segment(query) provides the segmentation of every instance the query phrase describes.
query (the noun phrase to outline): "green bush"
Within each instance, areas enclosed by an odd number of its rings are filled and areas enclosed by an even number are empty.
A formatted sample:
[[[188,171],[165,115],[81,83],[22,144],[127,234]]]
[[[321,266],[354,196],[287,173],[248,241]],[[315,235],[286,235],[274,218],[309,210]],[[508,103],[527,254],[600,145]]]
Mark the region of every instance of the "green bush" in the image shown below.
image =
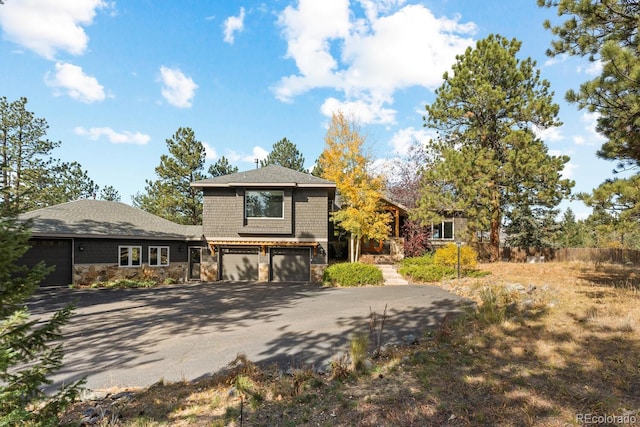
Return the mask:
[[[441,248],[437,249],[433,257],[433,260],[436,265],[444,266],[453,268],[457,268],[458,260],[458,248],[456,244],[451,243]],[[475,250],[469,246],[464,245],[460,247],[460,266],[462,270],[474,270],[477,264],[477,254]]]
[[[457,271],[454,269],[449,267],[432,264],[410,264],[399,268],[399,273],[411,277],[414,281],[421,282],[433,282],[451,278],[457,277]]]
[[[378,285],[383,284],[383,276],[381,270],[375,266],[356,262],[354,263],[340,263],[329,266],[323,273],[323,284],[330,286],[341,286],[350,287],[355,286]]]

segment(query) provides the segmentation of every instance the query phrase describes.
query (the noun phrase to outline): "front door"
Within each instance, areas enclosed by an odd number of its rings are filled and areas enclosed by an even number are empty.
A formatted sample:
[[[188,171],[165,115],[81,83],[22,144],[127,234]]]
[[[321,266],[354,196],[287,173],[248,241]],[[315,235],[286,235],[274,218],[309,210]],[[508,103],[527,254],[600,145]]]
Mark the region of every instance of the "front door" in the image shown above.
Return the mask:
[[[200,280],[201,278],[200,265],[201,267],[201,252],[202,248],[198,247],[189,247],[189,280]]]

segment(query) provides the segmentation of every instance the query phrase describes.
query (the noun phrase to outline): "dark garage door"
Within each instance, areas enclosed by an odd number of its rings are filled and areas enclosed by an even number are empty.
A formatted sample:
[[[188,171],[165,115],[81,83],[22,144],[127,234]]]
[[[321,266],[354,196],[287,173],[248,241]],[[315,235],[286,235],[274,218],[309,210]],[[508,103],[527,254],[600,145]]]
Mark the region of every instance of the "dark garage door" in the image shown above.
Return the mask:
[[[258,281],[258,248],[222,248],[221,253],[221,280]]]
[[[271,248],[271,280],[279,282],[306,282],[310,281],[310,248]]]
[[[47,266],[55,266],[55,270],[48,274],[44,279],[40,286],[67,286],[72,283],[72,241],[68,239],[32,239],[30,248],[22,258],[20,264],[32,267],[43,260]]]

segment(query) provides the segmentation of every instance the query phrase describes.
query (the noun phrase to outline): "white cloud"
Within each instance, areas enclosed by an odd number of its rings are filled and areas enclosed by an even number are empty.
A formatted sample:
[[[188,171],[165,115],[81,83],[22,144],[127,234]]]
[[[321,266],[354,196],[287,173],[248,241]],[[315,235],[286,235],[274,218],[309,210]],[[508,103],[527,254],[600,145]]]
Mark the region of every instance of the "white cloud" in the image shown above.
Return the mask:
[[[330,117],[335,113],[340,111],[349,116],[354,118],[358,123],[363,125],[370,124],[395,124],[395,118],[396,110],[383,107],[383,103],[379,100],[373,100],[369,102],[363,99],[352,101],[340,101],[336,98],[330,97],[325,100],[321,107],[321,111],[323,115]]]
[[[241,159],[246,162],[255,162],[255,159],[262,160],[264,160],[268,155],[269,153],[270,152],[259,146],[255,146],[252,150],[252,154],[244,157]]]
[[[435,131],[423,128],[417,129],[410,127],[398,131],[393,135],[390,144],[393,148],[393,153],[402,156],[407,155],[411,146],[417,141],[423,145],[426,145],[430,140],[435,138]]]
[[[549,58],[544,64],[546,66],[552,66],[558,63],[566,62],[569,57],[567,54],[561,54],[554,57]]]
[[[111,127],[94,127],[86,130],[84,127],[76,127],[74,130],[77,135],[84,136],[91,140],[97,141],[104,135],[111,143],[118,144],[134,144],[145,145],[151,140],[150,136],[139,132],[134,133],[129,131],[116,132]]]
[[[224,156],[232,163],[236,163],[240,161],[255,164],[255,160],[264,160],[268,156],[269,152],[263,148],[259,146],[255,146],[252,150],[252,154],[240,153],[234,150],[227,150],[227,154]]]
[[[203,141],[203,145],[205,149],[205,158],[207,159],[214,160],[218,158],[218,155],[214,147],[210,146],[208,143],[204,142]]]
[[[574,143],[577,145],[584,145],[585,143],[585,139],[583,136],[579,135],[573,137]]]
[[[561,171],[561,176],[566,179],[573,179],[575,175],[575,171],[579,168],[579,166],[571,162],[569,162],[564,165],[564,168],[562,172]]]
[[[103,101],[106,97],[104,88],[95,77],[91,76],[85,74],[81,67],[67,63],[57,63],[55,66],[55,74],[52,78],[48,72],[45,76],[45,83],[56,90],[64,91],[70,97],[85,103],[90,103],[98,101]]]
[[[191,78],[186,76],[178,69],[172,69],[161,65],[160,71],[161,75],[160,79],[163,85],[161,92],[163,97],[172,105],[179,108],[187,108],[191,107],[193,98],[195,95],[195,90],[198,86]]]
[[[603,66],[601,61],[597,60],[599,61],[589,62],[585,65],[580,65],[576,68],[578,73],[582,73],[593,76],[598,75],[602,73]]]
[[[539,128],[533,125],[533,131],[536,136],[541,139],[545,142],[556,142],[560,141],[564,139],[564,137],[561,132],[561,127],[551,127],[544,129]]]
[[[227,18],[224,22],[224,41],[229,44],[233,44],[235,39],[235,32],[242,32],[244,28],[245,9],[241,6],[239,16],[232,16]]]
[[[17,1],[7,1],[0,9],[0,25],[6,38],[15,43],[31,50],[48,59],[53,59],[58,51],[62,51],[75,55],[83,54],[87,48],[88,38],[84,28],[92,23],[97,10],[104,8],[113,8],[113,4],[102,0],[54,0],[19,0]]]
[[[276,97],[282,101],[289,102],[299,95],[316,88],[332,88],[343,93],[345,98],[344,104],[359,111],[373,123],[395,123],[395,111],[387,107],[393,103],[393,95],[396,90],[413,86],[420,86],[433,89],[441,83],[443,74],[455,61],[455,56],[473,44],[471,36],[477,31],[474,23],[460,23],[460,18],[436,18],[429,9],[421,5],[403,5],[405,0],[359,0],[366,16],[357,18],[348,0],[300,0],[296,7],[289,6],[278,16],[283,36],[287,42],[286,57],[294,60],[298,70],[296,74],[285,76],[272,88]],[[339,101],[328,99],[323,107],[325,113]],[[371,104],[364,109],[363,104]]]
[[[607,139],[601,134],[596,131],[597,121],[599,117],[599,113],[594,113],[586,112],[582,114],[580,121],[585,124],[584,130],[585,130],[587,134],[585,138],[588,145],[601,145],[606,142]]]

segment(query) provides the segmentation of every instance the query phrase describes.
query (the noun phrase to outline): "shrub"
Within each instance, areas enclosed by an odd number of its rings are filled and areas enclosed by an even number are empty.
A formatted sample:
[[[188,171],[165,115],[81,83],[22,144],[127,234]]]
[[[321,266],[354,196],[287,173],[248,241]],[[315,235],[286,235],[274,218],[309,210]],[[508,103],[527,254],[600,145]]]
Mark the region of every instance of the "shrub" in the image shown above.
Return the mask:
[[[452,243],[436,250],[433,258],[434,264],[453,268],[457,268],[458,258],[458,246]],[[475,250],[469,246],[464,245],[460,249],[460,267],[464,270],[473,270],[477,264],[477,254]]]
[[[457,276],[457,271],[454,269],[449,267],[432,264],[420,265],[412,265],[404,266],[399,269],[399,273],[405,275],[409,276],[414,280],[420,282],[430,282],[439,281],[443,279],[453,278]]]
[[[349,287],[353,286],[380,285],[383,283],[383,276],[381,270],[375,266],[356,262],[354,263],[340,263],[329,266],[323,273],[323,284],[330,286],[344,286]]]
[[[363,370],[365,365],[365,361],[367,357],[369,344],[369,338],[367,334],[363,333],[357,333],[351,338],[350,345],[350,354],[352,363],[352,367],[354,371],[359,371]]]

